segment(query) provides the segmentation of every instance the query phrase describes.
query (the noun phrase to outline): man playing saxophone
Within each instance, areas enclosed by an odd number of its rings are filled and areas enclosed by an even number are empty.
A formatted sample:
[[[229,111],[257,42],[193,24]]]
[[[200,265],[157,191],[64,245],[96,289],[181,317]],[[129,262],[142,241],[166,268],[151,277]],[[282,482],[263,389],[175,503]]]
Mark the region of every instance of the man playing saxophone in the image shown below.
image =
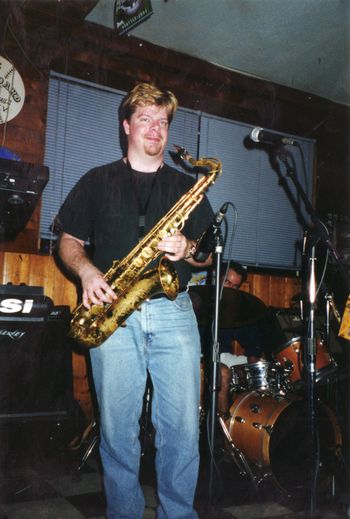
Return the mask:
[[[99,347],[90,349],[93,376],[99,407],[100,429],[100,451],[103,467],[108,519],[142,519],[145,503],[139,480],[140,448],[139,438],[139,424],[148,372],[153,384],[152,421],[155,431],[158,504],[157,519],[193,519],[198,517],[193,505],[198,474],[199,458],[198,446],[200,377],[200,341],[195,317],[186,287],[190,278],[196,241],[212,220],[213,212],[205,195],[189,216],[182,230],[165,236],[158,242],[157,249],[170,259],[177,272],[180,287],[178,296],[172,301],[162,294],[151,297],[127,318],[124,326],[120,326]],[[195,183],[193,179],[164,163],[164,152],[167,141],[169,125],[177,108],[177,100],[171,92],[159,90],[154,84],[140,83],[125,97],[121,106],[121,123],[127,142],[127,152],[123,159],[91,170],[83,176],[68,196],[60,211],[59,219],[62,230],[58,249],[61,258],[70,271],[80,279],[82,290],[82,303],[87,310],[93,305],[105,305],[116,300],[116,294],[103,275],[115,259],[122,260],[168,211]],[[92,259],[86,252],[85,244],[90,241],[93,251]]]

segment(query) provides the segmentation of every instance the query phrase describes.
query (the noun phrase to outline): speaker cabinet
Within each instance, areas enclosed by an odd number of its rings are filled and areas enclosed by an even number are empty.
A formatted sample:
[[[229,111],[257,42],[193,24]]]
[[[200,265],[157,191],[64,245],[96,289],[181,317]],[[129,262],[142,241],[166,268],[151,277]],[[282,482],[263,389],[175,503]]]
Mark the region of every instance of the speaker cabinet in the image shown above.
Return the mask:
[[[70,314],[68,306],[53,306],[52,301],[34,290],[42,287],[11,287],[5,286],[5,293],[0,289],[0,421],[42,418],[54,418],[65,414],[73,399],[72,380],[71,345],[67,336],[69,326]]]

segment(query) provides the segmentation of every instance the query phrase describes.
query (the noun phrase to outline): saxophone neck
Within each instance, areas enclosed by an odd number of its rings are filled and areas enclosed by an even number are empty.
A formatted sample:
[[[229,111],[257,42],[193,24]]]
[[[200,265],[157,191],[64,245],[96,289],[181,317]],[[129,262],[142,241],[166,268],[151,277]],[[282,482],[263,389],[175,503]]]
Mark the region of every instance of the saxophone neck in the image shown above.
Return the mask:
[[[202,173],[207,176],[207,175],[217,177],[222,173],[222,165],[221,161],[216,158],[210,157],[203,157],[197,160],[193,159],[193,158],[185,148],[180,146],[174,145],[177,154],[180,159],[187,162],[197,169],[193,173]],[[198,168],[203,170],[199,172]]]

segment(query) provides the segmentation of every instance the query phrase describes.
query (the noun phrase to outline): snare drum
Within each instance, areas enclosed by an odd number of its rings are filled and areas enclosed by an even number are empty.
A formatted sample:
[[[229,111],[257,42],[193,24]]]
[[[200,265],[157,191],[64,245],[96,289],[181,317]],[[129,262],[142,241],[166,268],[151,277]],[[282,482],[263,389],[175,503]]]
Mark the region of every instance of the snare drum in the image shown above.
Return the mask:
[[[294,385],[298,385],[302,382],[304,362],[302,356],[301,337],[296,337],[279,347],[273,354],[275,358],[279,361],[281,365],[290,369],[290,380]],[[326,349],[323,341],[318,338],[316,340],[316,375],[315,379],[317,383],[331,374],[337,369],[337,365]]]
[[[308,435],[307,412],[307,403],[293,394],[286,397],[277,396],[251,391],[237,396],[230,409],[230,418],[227,425],[233,444],[245,457],[254,472],[258,475],[272,477],[273,482],[286,492],[294,493],[302,488],[308,488],[306,464],[310,458]],[[340,429],[330,408],[319,402],[317,406],[317,427],[319,442],[319,453],[324,473],[334,464],[335,457],[339,455],[342,443]]]
[[[262,360],[255,363],[233,366],[231,369],[231,386],[234,391],[238,391],[251,390],[277,393],[284,389],[285,374],[284,376],[285,368],[277,362],[270,362]]]

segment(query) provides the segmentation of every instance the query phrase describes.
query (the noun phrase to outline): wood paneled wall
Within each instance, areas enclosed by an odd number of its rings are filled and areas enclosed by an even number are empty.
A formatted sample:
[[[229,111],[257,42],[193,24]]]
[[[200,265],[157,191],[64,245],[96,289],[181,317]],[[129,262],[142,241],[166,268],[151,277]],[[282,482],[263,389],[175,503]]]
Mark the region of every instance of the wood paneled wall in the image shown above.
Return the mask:
[[[69,305],[72,311],[77,303],[76,287],[62,272],[56,263],[53,256],[6,252],[0,252],[0,284],[11,283],[15,285],[22,283],[31,286],[43,286],[44,294],[52,299],[55,305]],[[282,276],[270,276],[250,273],[243,289],[257,296],[269,306],[280,307],[289,307],[292,296],[300,291],[300,284],[298,278]],[[93,417],[93,411],[86,365],[86,352],[73,352],[73,384],[75,398],[82,408],[89,419]]]

